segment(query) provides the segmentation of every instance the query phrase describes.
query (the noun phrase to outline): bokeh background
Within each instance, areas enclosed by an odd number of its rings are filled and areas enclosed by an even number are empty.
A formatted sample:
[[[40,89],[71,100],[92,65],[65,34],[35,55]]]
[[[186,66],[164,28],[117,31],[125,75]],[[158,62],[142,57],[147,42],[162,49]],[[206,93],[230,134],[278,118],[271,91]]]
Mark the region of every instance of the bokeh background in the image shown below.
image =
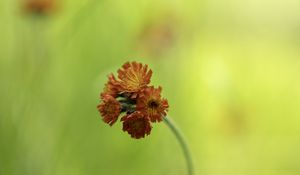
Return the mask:
[[[139,140],[131,139],[129,135],[121,131],[121,123],[110,127],[102,122],[96,107],[99,102],[99,94],[110,72],[114,72],[125,62],[134,60],[149,64],[154,73],[152,80],[153,84],[163,86],[163,96],[169,99],[170,109],[169,114],[185,134],[194,158],[197,175],[300,175],[300,0],[154,0],[150,1],[142,0],[55,0],[53,6],[47,5],[34,11],[34,7],[24,5],[25,0],[0,0],[0,175],[7,175],[142,175],[186,175],[186,167],[180,147],[166,125],[162,123],[155,124],[150,136]]]

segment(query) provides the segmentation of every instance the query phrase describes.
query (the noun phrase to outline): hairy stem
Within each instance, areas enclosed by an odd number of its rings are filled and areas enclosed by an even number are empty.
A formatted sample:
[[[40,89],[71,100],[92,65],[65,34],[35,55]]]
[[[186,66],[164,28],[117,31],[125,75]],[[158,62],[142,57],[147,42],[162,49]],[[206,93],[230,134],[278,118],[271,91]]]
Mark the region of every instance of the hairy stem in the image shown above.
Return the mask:
[[[171,130],[173,134],[174,134],[182,149],[184,156],[185,157],[188,171],[188,175],[194,175],[194,170],[192,158],[191,154],[186,141],[185,140],[183,135],[179,129],[174,123],[170,117],[166,117],[165,116],[164,121],[166,124]]]

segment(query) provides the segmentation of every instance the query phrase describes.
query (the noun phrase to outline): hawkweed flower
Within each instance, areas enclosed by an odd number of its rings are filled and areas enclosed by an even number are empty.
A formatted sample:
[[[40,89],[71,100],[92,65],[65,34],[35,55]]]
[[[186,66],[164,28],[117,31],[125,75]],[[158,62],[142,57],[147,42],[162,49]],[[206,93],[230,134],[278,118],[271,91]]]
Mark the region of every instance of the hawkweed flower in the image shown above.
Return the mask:
[[[167,113],[168,107],[168,102],[167,100],[162,98],[161,96],[161,92],[162,88],[161,87],[155,88],[152,86],[144,89],[142,93],[144,94],[137,100],[137,104],[136,108],[139,112],[140,111],[149,118],[151,122],[159,122],[163,120],[163,117],[165,117]]]
[[[52,12],[53,12],[56,7],[56,5],[55,0],[23,0],[23,8],[26,13],[31,14],[42,15],[46,15]]]
[[[174,134],[180,144],[187,162],[188,172],[189,175],[194,175],[192,160],[187,144],[179,130],[170,119],[166,117],[169,106],[168,101],[161,96],[162,87],[157,88],[149,85],[152,74],[152,70],[147,68],[149,67],[141,63],[133,62],[127,62],[119,69],[117,79],[112,73],[108,77],[108,81],[105,85],[103,92],[100,93],[101,102],[97,107],[102,117],[103,121],[111,126],[117,121],[120,115],[122,115],[121,120],[123,125],[122,130],[128,133],[132,138],[139,139],[143,138],[151,133],[152,127],[151,123],[164,121]]]
[[[114,75],[112,74],[111,73],[108,77],[108,82],[106,83],[102,93],[99,95],[102,97],[106,96],[104,95],[109,95],[115,98],[117,97],[120,87]]]
[[[144,89],[150,82],[150,81],[152,74],[152,70],[149,70],[147,65],[143,65],[142,63],[132,62],[128,62],[123,65],[121,69],[118,70],[118,76],[119,80],[120,90],[122,93],[131,93],[133,99],[138,97],[140,91]]]
[[[97,106],[97,107],[103,118],[103,121],[108,124],[112,126],[117,120],[119,115],[120,115],[121,110],[121,106],[120,104],[113,96],[109,95],[104,95],[102,98],[102,103]]]
[[[130,137],[138,139],[140,138],[144,138],[145,136],[150,134],[152,127],[150,123],[149,118],[144,116],[140,111],[135,111],[134,113],[128,114],[123,117],[122,117],[121,121],[123,121],[123,131],[127,132],[132,136]]]
[[[151,127],[151,122],[160,122],[166,115],[169,106],[167,100],[161,98],[161,87],[155,89],[153,86],[149,86],[152,74],[152,70],[148,68],[148,65],[136,62],[126,62],[118,71],[118,79],[112,73],[108,77],[108,81],[100,95],[102,102],[97,107],[102,117],[103,121],[111,126],[117,121],[120,115],[124,116],[120,119],[123,124],[123,131],[127,132],[134,138],[138,139],[150,134],[152,126]]]

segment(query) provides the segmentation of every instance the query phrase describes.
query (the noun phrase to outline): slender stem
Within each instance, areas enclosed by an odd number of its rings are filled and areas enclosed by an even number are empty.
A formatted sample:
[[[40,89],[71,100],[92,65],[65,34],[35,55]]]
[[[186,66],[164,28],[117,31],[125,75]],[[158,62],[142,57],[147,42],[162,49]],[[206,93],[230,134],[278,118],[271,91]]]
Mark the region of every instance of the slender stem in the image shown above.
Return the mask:
[[[181,147],[185,158],[186,160],[187,167],[188,171],[188,175],[194,175],[194,170],[192,158],[191,154],[186,141],[185,140],[183,135],[179,129],[174,123],[170,117],[166,117],[165,116],[164,121],[166,124],[171,130],[175,136]]]

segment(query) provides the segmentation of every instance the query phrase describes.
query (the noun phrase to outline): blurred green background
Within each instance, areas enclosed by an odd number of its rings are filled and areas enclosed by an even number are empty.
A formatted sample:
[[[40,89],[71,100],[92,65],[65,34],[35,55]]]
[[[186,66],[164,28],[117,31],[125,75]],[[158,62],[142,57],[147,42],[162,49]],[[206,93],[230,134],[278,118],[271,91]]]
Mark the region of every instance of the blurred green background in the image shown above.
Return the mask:
[[[155,124],[150,136],[139,140],[131,139],[127,133],[122,132],[120,123],[110,127],[102,122],[96,107],[99,102],[99,94],[106,80],[106,75],[117,70],[125,62],[134,60],[149,64],[154,73],[152,83],[163,87],[163,95],[169,100],[170,108],[169,114],[176,122],[185,134],[194,157],[196,172],[200,175],[300,175],[300,9],[300,0],[185,0],[150,1],[142,0],[57,0],[57,8],[47,15],[23,13],[19,0],[0,0],[0,175],[88,175],[92,174],[111,175],[182,175],[186,173],[186,167],[181,150],[173,135],[163,123]]]

